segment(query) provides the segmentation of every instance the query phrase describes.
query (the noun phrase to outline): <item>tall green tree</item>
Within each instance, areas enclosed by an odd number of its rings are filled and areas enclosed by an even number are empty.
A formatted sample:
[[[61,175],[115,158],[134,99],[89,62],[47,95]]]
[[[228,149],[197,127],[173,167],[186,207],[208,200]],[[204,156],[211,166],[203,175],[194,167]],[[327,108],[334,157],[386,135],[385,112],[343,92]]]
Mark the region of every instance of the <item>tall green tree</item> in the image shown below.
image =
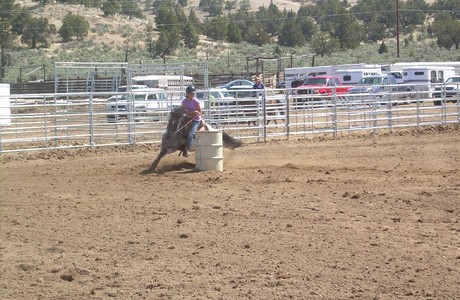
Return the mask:
[[[337,18],[333,23],[334,30],[332,35],[337,38],[340,43],[340,47],[343,49],[354,49],[358,47],[364,38],[364,34],[362,26],[358,22],[354,16],[350,15],[345,15],[340,18]]]
[[[267,8],[264,6],[259,7],[259,8],[255,15],[256,17],[263,26],[266,32],[273,36],[277,36],[281,30],[284,24],[283,19],[283,14],[273,2],[272,0]]]
[[[292,12],[288,13],[288,18],[285,23],[285,24],[281,30],[280,34],[278,37],[278,44],[282,46],[292,47],[299,46],[303,46],[306,41],[301,29],[300,24],[296,18],[295,14]]]
[[[101,8],[104,14],[104,16],[113,16],[121,12],[121,4],[119,0],[107,0],[105,1],[104,1]]]
[[[16,37],[16,35],[10,30],[12,29],[10,23],[7,19],[1,19],[0,17],[0,82],[3,82],[3,78],[5,77],[5,69],[8,64],[7,54],[7,50],[11,49],[13,46],[14,41]]]
[[[59,31],[59,35],[60,34],[64,42],[67,42],[75,38],[78,40],[83,40],[88,34],[90,26],[87,20],[83,16],[69,12],[63,19],[63,23]]]
[[[408,0],[406,1],[400,1],[400,23],[403,33],[406,34],[413,33],[416,27],[424,24],[427,16],[427,12],[429,7],[425,0]]]
[[[10,20],[13,19],[16,14],[16,12],[20,9],[18,4],[15,4],[15,0],[0,0],[0,19],[6,19]]]
[[[239,3],[239,10],[243,11],[244,12],[248,12],[251,8],[251,4],[249,0],[241,0]]]
[[[393,0],[358,0],[351,10],[359,20],[363,23],[363,27],[368,41],[374,41],[380,40],[386,37],[396,37],[396,2]]]
[[[32,16],[29,11],[23,10],[22,10],[18,12],[18,13],[11,21],[12,30],[17,34],[20,35],[22,34],[25,27],[28,24],[32,18]]]
[[[327,33],[320,31],[314,35],[311,42],[311,46],[314,52],[322,57],[324,57],[324,55],[328,55],[332,53],[337,50],[340,46],[340,43],[337,38],[333,37],[328,33]]]
[[[138,4],[138,2],[127,0],[125,0],[121,2],[121,13],[129,17],[129,19],[133,18],[137,18],[142,19],[143,17],[142,11]]]
[[[145,31],[146,36],[145,39],[145,43],[147,47],[147,52],[151,54],[154,53],[154,44],[155,46],[154,37],[154,31],[153,24],[149,22],[148,23],[146,26]]]
[[[201,34],[203,31],[203,25],[199,18],[197,17],[194,9],[192,7],[191,9],[188,18],[188,20],[191,24],[195,26],[195,29],[197,34]]]
[[[152,55],[154,57],[160,56],[165,62],[166,60],[166,56],[168,55],[172,55],[180,45],[180,39],[177,38],[181,36],[173,30],[170,31],[164,30],[160,32],[160,36],[159,37],[155,43]]]
[[[232,20],[228,23],[227,30],[227,41],[231,43],[235,43],[237,44],[242,42],[242,37],[241,32],[239,28],[233,20]]]
[[[197,33],[196,32],[195,27],[191,22],[187,21],[183,29],[182,36],[183,41],[185,46],[191,49],[193,49],[197,47],[199,41],[199,37]]]
[[[168,30],[179,25],[180,25],[178,18],[175,11],[173,7],[164,3],[161,6],[158,10],[155,18],[156,28],[160,30]]]
[[[207,36],[215,40],[227,40],[227,29],[228,19],[225,17],[219,16],[210,20],[204,23],[206,36]]]
[[[433,29],[434,35],[437,39],[437,44],[441,47],[448,49],[455,47],[456,51],[460,49],[460,19],[451,13],[442,13],[437,16],[433,24]]]
[[[38,43],[43,47],[49,47],[49,43],[48,41],[50,34],[50,29],[47,18],[41,18],[33,17],[28,20],[28,23],[26,23],[22,33],[21,40],[22,43],[26,44],[33,49],[37,48]]]

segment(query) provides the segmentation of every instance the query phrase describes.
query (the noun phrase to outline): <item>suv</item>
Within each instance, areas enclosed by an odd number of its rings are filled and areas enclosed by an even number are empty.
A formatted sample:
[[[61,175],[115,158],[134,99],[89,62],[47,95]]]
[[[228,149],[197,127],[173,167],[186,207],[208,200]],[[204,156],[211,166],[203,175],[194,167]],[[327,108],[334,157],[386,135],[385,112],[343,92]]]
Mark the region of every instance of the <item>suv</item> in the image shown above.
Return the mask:
[[[445,98],[446,102],[450,102],[457,103],[460,98],[460,76],[454,76],[449,78],[448,78],[442,86],[436,86],[432,96],[438,99],[433,102],[435,106],[440,106],[442,103],[443,98]],[[449,98],[453,98],[449,100],[446,99]]]
[[[120,95],[114,97],[110,97],[106,105],[107,118],[109,122],[115,122],[122,118],[127,118],[130,112],[134,112],[134,116],[136,121],[143,119],[147,116],[152,117],[149,119],[159,120],[161,115],[165,114],[175,105],[181,105],[180,99],[174,99],[172,98],[168,99],[168,97],[164,90],[159,88],[152,88],[144,89],[144,88]]]

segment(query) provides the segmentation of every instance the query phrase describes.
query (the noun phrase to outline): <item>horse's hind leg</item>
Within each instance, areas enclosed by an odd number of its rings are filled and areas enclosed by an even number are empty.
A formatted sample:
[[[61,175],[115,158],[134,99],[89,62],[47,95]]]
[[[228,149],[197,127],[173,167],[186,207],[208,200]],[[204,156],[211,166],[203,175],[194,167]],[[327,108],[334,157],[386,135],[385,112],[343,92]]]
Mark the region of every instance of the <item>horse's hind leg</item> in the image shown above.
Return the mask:
[[[166,150],[161,150],[157,158],[153,161],[151,165],[147,171],[150,172],[154,172],[158,165],[160,161],[166,154]]]

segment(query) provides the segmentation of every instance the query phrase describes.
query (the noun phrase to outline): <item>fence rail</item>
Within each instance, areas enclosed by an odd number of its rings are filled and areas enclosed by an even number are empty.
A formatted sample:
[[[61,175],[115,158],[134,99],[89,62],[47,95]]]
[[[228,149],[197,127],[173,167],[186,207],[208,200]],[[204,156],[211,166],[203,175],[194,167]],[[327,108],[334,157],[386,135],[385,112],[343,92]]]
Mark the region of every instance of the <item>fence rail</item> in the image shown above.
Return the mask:
[[[233,94],[234,98],[218,99],[203,99],[203,112],[206,122],[224,130],[237,138],[252,142],[259,142],[274,138],[286,138],[322,134],[335,135],[360,131],[366,132],[408,127],[418,127],[430,125],[444,125],[460,123],[460,106],[458,94],[452,98],[433,98],[430,93],[399,93],[339,95],[317,95],[300,98],[293,89],[263,89],[254,97],[254,91],[248,90],[246,94]],[[0,115],[0,136],[0,153],[54,149],[107,146],[145,143],[158,144],[166,127],[171,106],[180,103],[181,96],[166,92],[167,96],[160,106],[155,100],[142,105],[134,98],[141,92],[135,91],[128,93],[117,93],[119,97],[124,96],[127,100],[116,102],[115,109],[109,110],[110,104],[107,99],[114,93],[14,94],[9,97],[9,105],[10,115]]]

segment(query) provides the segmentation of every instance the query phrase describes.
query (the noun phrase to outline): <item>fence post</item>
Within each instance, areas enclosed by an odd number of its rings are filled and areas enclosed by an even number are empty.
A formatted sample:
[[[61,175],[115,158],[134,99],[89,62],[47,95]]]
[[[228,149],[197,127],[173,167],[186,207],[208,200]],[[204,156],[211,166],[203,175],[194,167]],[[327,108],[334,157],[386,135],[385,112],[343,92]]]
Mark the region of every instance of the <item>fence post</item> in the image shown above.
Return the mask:
[[[338,133],[338,129],[337,120],[338,120],[337,115],[337,99],[336,88],[335,86],[332,90],[333,94],[332,97],[333,107],[333,131],[334,129],[333,136],[335,138],[337,138]]]
[[[387,117],[388,121],[387,125],[390,130],[391,133],[392,129],[392,104],[391,99],[389,102],[387,99],[386,103],[387,109]]]
[[[289,141],[290,135],[290,107],[289,90],[287,87],[285,90],[285,94],[286,112],[286,119],[285,123],[286,129],[286,137]]]
[[[266,91],[264,87],[262,94],[261,100],[262,102],[263,120],[263,137],[265,143],[267,140],[267,115],[266,98]]]
[[[89,110],[90,124],[90,143],[91,147],[94,147],[95,143],[94,138],[94,121],[93,102],[93,94],[91,91],[89,98],[89,106],[90,112]]]

